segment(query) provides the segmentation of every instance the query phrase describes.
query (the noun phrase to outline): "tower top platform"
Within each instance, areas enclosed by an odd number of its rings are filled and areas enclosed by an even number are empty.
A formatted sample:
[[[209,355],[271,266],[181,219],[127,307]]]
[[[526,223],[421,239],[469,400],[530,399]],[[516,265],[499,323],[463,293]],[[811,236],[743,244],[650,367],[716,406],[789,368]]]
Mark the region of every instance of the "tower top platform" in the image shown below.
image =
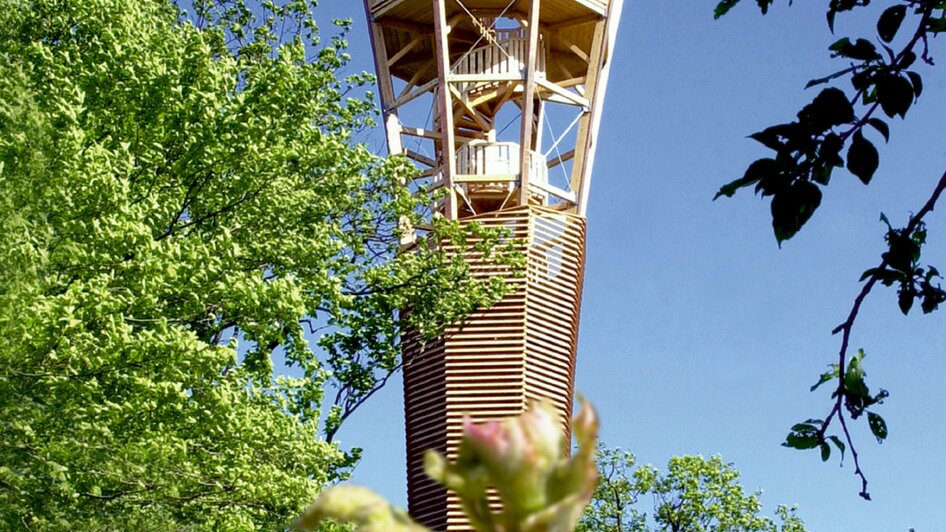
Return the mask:
[[[410,47],[389,70],[392,75],[405,80],[411,79],[420,84],[434,80],[437,75],[436,70],[425,70],[426,61],[435,55],[433,2],[429,0],[369,0],[370,15],[374,22],[381,23],[383,40],[388,50],[403,50]],[[545,36],[549,55],[562,65],[547,72],[546,77],[551,81],[562,81],[573,77],[572,72],[582,72],[588,67],[580,62],[588,58],[592,51],[596,23],[607,15],[611,0],[542,0],[539,9],[539,31]],[[456,60],[466,51],[462,44],[489,44],[482,37],[482,28],[480,20],[498,17],[523,21],[527,19],[532,0],[461,0],[444,2],[445,17],[450,28],[450,40],[457,45],[451,52],[450,61]],[[431,35],[430,39],[417,39],[424,35]]]
[[[543,0],[540,17],[543,22],[553,24],[591,15],[604,16],[612,0]],[[373,18],[393,17],[422,24],[433,24],[433,15],[431,0],[369,0],[370,13]],[[528,12],[529,0],[466,0],[461,4],[468,9],[488,15],[491,10],[497,13],[503,12],[522,15]],[[455,3],[447,3],[447,18],[464,9]]]

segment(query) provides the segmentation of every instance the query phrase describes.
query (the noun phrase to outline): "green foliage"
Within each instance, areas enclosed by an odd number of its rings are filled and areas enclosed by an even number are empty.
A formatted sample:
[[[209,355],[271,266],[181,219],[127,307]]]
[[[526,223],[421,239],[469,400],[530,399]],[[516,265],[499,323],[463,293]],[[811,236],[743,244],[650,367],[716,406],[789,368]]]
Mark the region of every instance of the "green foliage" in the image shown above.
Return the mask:
[[[636,460],[632,454],[618,449],[602,448],[598,454],[599,484],[577,530],[584,532],[645,532],[650,530],[707,532],[714,531],[805,532],[804,522],[795,515],[795,509],[779,505],[776,512],[781,524],[758,514],[761,510],[760,492],[746,494],[739,482],[739,472],[719,457],[683,456],[670,458],[666,475],[650,465],[635,467]],[[649,495],[653,503],[653,514],[640,510],[642,497]]]
[[[870,184],[881,165],[880,152],[869,137],[878,134],[886,143],[890,138],[890,128],[881,113],[888,119],[904,118],[923,93],[923,79],[917,67],[935,65],[930,53],[930,39],[946,29],[946,3],[941,0],[900,0],[885,8],[876,21],[876,37],[840,37],[829,48],[830,55],[843,61],[846,68],[808,82],[807,88],[845,79],[850,85],[848,92],[836,87],[826,88],[790,122],[772,126],[750,136],[775,154],[751,163],[742,177],[722,186],[716,196],[733,196],[737,190],[752,186],[757,194],[771,198],[772,225],[778,245],[791,238],[804,226],[821,204],[821,189],[828,186],[834,169],[844,167],[865,185]],[[880,220],[888,227],[884,236],[887,248],[879,265],[866,270],[860,280],[864,283],[847,319],[833,331],[842,337],[838,360],[811,390],[832,379],[837,382],[832,409],[824,419],[811,419],[793,426],[784,445],[798,449],[819,449],[823,460],[830,458],[831,443],[843,453],[848,448],[863,486],[859,495],[869,500],[866,479],[845,420],[845,410],[853,421],[889,395],[884,391],[870,396],[860,364],[864,353],[848,357],[851,333],[861,305],[875,285],[897,286],[897,304],[903,314],[908,314],[917,300],[925,314],[935,311],[946,298],[936,266],[921,266],[921,252],[926,240],[925,216],[934,209],[946,185],[946,173],[942,174],[927,202],[910,215],[905,226],[895,229],[883,213]],[[828,0],[826,15],[829,30],[833,33],[836,15],[870,5],[870,0]],[[868,427],[880,443],[887,437],[887,424],[876,412],[868,412]],[[731,10],[740,0],[721,0],[715,9],[716,18]],[[828,427],[837,419],[847,445],[837,436],[827,436]],[[763,15],[773,0],[758,0]],[[846,156],[841,155],[846,144]]]
[[[380,160],[352,140],[353,133],[371,122],[370,94],[360,100],[349,95],[367,76],[338,77],[346,60],[344,32],[323,43],[310,11],[315,2],[197,2],[191,14],[158,0],[0,0],[0,309],[0,529],[66,529],[247,530],[283,528],[324,485],[345,477],[358,452],[345,453],[318,435],[324,385],[336,390],[327,436],[399,366],[397,342],[403,325],[431,334],[503,294],[501,281],[469,282],[464,262],[432,245],[447,239],[461,248],[477,244],[488,254],[499,241],[496,234],[466,234],[443,222],[411,253],[398,253],[401,220],[417,222],[425,207],[399,184],[411,169],[403,160]],[[295,369],[293,378],[274,368],[283,361]],[[399,309],[413,309],[400,323]]]

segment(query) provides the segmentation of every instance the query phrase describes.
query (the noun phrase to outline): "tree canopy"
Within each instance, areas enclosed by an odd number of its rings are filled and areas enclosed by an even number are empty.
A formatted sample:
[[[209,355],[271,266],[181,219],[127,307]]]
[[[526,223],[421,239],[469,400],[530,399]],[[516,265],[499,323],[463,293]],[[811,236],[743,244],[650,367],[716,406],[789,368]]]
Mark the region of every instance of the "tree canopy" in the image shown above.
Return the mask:
[[[468,240],[456,227],[438,222],[411,253],[397,253],[403,221],[419,222],[425,207],[400,184],[409,167],[403,161],[379,159],[351,138],[372,120],[371,94],[355,95],[368,76],[339,77],[346,60],[343,22],[325,39],[311,15],[315,2],[193,2],[184,7],[161,0],[1,0],[0,5],[0,421],[0,524],[9,529],[271,529],[284,527],[324,485],[344,477],[358,455],[329,442],[341,422],[399,367],[398,339],[403,326],[431,334],[504,293],[501,281],[469,281],[463,261],[428,244],[446,238],[463,247]],[[475,244],[488,251],[496,239],[480,233]],[[413,309],[399,324],[399,309]],[[325,385],[336,392],[323,402]]]
[[[718,456],[707,459],[697,455],[677,456],[669,459],[666,474],[651,465],[637,466],[634,455],[620,449],[603,447],[598,452],[597,463],[599,483],[578,527],[578,532],[646,532],[652,530],[706,532],[710,531],[771,532],[805,532],[804,522],[795,515],[795,509],[780,505],[776,510],[781,524],[761,515],[760,491],[747,494],[739,482],[740,475],[733,465],[726,463]],[[648,514],[646,501],[647,495],[652,501],[652,513]]]

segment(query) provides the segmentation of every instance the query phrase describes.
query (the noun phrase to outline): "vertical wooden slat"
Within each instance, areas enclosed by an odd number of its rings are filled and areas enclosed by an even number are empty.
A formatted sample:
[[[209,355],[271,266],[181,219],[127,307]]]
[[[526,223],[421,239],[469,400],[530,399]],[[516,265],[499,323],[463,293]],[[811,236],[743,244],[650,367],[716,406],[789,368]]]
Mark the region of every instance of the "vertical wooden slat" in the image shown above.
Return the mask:
[[[457,198],[453,183],[453,177],[456,172],[455,155],[456,151],[452,96],[448,86],[450,73],[450,61],[446,15],[445,0],[433,0],[435,40],[435,50],[438,66],[438,99],[441,140],[441,149],[440,158],[444,184],[447,188],[444,213],[447,218],[453,220],[457,219]]]
[[[524,90],[522,105],[521,137],[520,148],[520,180],[519,203],[528,206],[530,194],[529,186],[530,170],[529,158],[534,137],[535,90],[536,58],[538,51],[539,36],[540,0],[531,0],[528,16],[528,35],[525,47],[526,66]]]

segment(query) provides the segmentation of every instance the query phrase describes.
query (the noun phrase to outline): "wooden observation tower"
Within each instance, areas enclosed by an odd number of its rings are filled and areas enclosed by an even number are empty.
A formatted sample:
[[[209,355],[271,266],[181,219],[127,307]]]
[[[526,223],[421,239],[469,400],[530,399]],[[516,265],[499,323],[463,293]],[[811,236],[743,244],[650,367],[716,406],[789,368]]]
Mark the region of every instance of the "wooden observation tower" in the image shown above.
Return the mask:
[[[424,343],[409,335],[403,341],[409,511],[415,518],[434,530],[467,530],[458,502],[423,475],[423,452],[433,447],[455,458],[465,413],[480,421],[520,414],[532,399],[546,398],[558,409],[565,434],[569,433],[585,245],[585,217],[598,126],[601,116],[609,65],[623,0],[364,0],[372,41],[389,153],[406,155],[420,166],[415,180],[429,190],[446,189],[435,209],[445,218],[510,229],[527,259],[525,275],[508,279],[512,292],[501,302],[470,317],[463,327],[450,330],[441,339]],[[467,258],[474,277],[495,274],[472,252]]]

